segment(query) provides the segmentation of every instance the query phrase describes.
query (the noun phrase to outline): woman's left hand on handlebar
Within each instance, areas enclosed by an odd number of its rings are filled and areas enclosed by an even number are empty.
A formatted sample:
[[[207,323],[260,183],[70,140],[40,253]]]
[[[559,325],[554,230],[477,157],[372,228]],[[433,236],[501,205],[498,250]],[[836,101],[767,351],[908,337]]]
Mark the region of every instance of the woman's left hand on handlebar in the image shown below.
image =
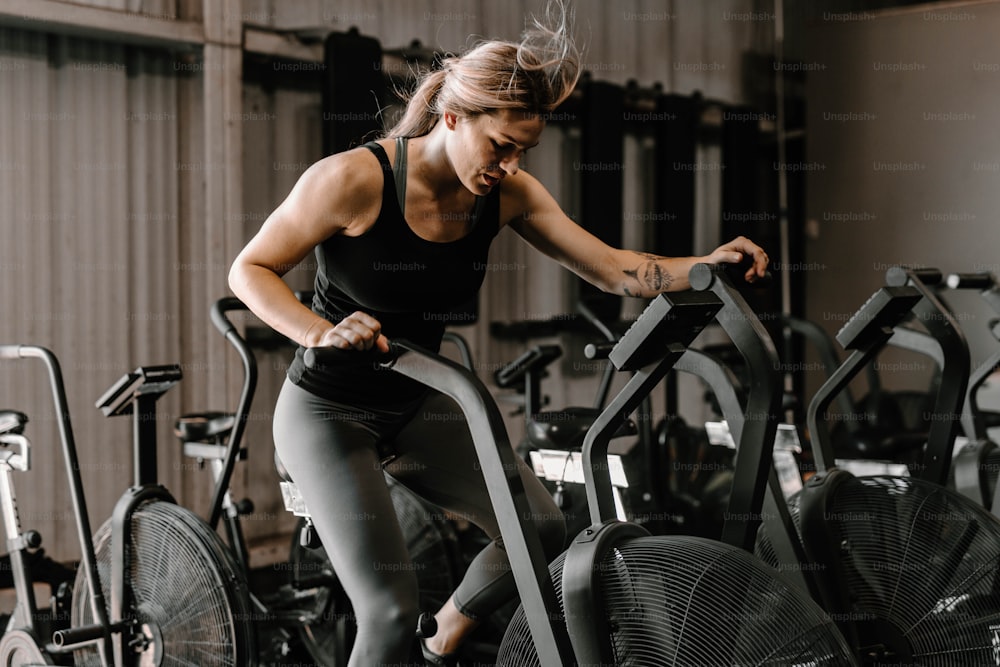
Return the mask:
[[[725,244],[721,245],[710,254],[707,259],[709,263],[726,263],[737,264],[743,261],[745,257],[749,257],[752,262],[743,277],[749,282],[753,282],[766,274],[770,258],[762,248],[744,236],[740,236]]]

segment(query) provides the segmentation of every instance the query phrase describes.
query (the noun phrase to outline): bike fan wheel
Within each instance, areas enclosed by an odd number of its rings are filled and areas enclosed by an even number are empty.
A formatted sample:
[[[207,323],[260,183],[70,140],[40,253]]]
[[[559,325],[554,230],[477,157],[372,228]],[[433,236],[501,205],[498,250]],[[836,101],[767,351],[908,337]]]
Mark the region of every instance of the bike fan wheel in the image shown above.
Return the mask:
[[[0,667],[28,667],[38,665],[50,665],[54,663],[39,650],[37,641],[29,634],[21,629],[5,632],[0,640]]]
[[[246,582],[220,538],[192,512],[168,502],[154,501],[143,504],[132,513],[129,553],[130,565],[126,575],[133,598],[133,613],[147,641],[135,650],[141,654],[138,665],[196,665],[210,667],[255,665],[257,658]],[[106,603],[110,604],[111,554],[111,520],[101,526],[94,538],[97,566]],[[75,583],[71,617],[73,626],[94,623],[85,570],[80,568]],[[100,657],[95,646],[73,652],[76,667],[101,667]]]
[[[608,548],[594,566],[599,573],[599,597],[603,602],[597,613],[608,630],[613,660],[607,664],[631,667],[793,667],[854,667],[856,663],[850,649],[832,621],[807,596],[778,577],[775,571],[740,548],[698,537],[658,536],[632,539]],[[496,667],[536,667],[540,664],[522,605],[512,620],[501,645]],[[549,566],[561,606],[564,553]]]
[[[872,657],[872,664],[907,665],[918,667],[981,667],[1000,663],[1000,522],[984,508],[954,492],[920,478],[884,476],[857,477],[825,490],[821,532],[810,532],[809,545],[836,558],[836,587],[843,592],[847,610],[837,614],[851,625],[859,649]],[[758,536],[756,550],[764,560],[776,566],[787,565],[778,558],[765,527]],[[804,503],[810,499],[808,488],[789,499],[789,508],[801,538]],[[825,545],[837,545],[834,551]]]

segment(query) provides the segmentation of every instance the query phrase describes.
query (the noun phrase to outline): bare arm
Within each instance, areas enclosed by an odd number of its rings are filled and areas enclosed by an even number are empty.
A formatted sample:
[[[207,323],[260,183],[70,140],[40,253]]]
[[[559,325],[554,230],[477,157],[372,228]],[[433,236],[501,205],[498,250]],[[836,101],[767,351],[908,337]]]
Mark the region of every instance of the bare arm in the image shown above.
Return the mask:
[[[612,248],[568,218],[551,196],[538,181],[521,170],[516,176],[505,180],[509,209],[514,215],[510,226],[529,243],[603,291],[620,295],[647,298],[666,291],[677,291],[689,288],[688,273],[696,263],[739,263],[745,255],[752,257],[753,263],[744,276],[750,282],[765,274],[769,260],[764,250],[745,237],[738,237],[702,257],[666,257],[643,252]]]
[[[281,277],[304,259],[317,245],[330,236],[370,222],[379,213],[381,177],[377,163],[362,149],[328,157],[311,166],[300,178],[288,196],[268,218],[257,233],[234,260],[229,273],[229,287],[260,319],[277,331],[303,346],[371,347],[380,336],[378,322],[363,313],[357,313],[335,325],[318,316],[300,302]]]

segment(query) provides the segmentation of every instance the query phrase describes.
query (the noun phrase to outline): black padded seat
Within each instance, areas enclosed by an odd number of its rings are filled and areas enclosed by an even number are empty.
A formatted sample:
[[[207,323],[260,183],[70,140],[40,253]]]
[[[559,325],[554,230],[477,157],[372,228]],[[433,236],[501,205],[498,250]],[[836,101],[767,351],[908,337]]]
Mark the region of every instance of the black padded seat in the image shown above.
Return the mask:
[[[25,426],[28,421],[27,415],[21,412],[10,410],[0,410],[0,435],[5,434],[22,434]]]
[[[572,450],[581,448],[587,432],[602,411],[594,408],[578,407],[571,407],[562,410],[541,412],[534,416],[527,428],[527,438],[532,445],[540,449]],[[638,431],[635,423],[629,419],[623,421],[614,434],[615,438],[630,435],[635,435]]]
[[[924,432],[902,432],[889,435],[862,431],[853,437],[848,436],[839,442],[835,441],[835,452],[838,457],[850,459],[882,460],[902,462],[917,461],[927,441],[928,434]]]
[[[174,430],[174,435],[184,442],[203,442],[212,443],[219,437],[229,433],[235,425],[235,415],[231,413],[215,412],[208,412],[185,415],[177,420]]]

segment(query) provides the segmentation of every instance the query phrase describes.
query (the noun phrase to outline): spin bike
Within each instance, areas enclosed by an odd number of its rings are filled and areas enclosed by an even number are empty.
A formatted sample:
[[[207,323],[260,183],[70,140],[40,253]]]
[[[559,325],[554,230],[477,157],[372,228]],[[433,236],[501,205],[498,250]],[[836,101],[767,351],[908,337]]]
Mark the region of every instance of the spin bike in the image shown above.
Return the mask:
[[[119,500],[110,519],[92,536],[59,360],[47,349],[31,345],[0,345],[0,359],[39,359],[47,368],[82,558],[73,593],[69,624],[61,613],[41,614],[35,605],[31,577],[25,561],[25,551],[41,542],[38,532],[21,530],[13,481],[14,473],[30,471],[31,445],[23,433],[26,417],[19,412],[3,412],[0,458],[0,499],[17,594],[16,606],[0,643],[0,664],[12,666],[49,665],[85,665],[125,667],[129,665],[164,665],[173,662],[203,665],[256,665],[254,634],[248,623],[246,586],[216,534],[190,512],[176,505],[168,490],[156,483],[154,401],[182,377],[178,366],[141,367],[121,378],[98,402],[107,415],[132,414],[135,482]]]
[[[530,513],[513,450],[494,399],[475,375],[454,363],[403,341],[392,341],[389,358],[381,358],[382,365],[454,398],[465,414],[510,561],[523,608],[506,633],[497,664],[511,667],[622,664],[641,666],[678,664],[817,665],[855,665],[844,641],[832,623],[812,601],[779,578],[743,548],[694,537],[651,537],[641,527],[615,519],[610,475],[604,462],[609,441],[624,415],[630,413],[659,382],[721,307],[718,297],[706,290],[657,295],[608,356],[617,369],[635,372],[624,389],[602,411],[587,435],[582,454],[593,525],[580,533],[565,554],[548,568],[532,523],[520,521]],[[315,366],[333,357],[369,364],[381,357],[355,352],[316,347],[306,352],[305,364]],[[741,537],[760,515],[751,502],[734,519],[735,534]],[[715,278],[712,268],[701,264],[692,271],[692,284],[707,288]],[[775,420],[764,417],[744,431],[769,430],[773,442]],[[770,397],[753,391],[750,403],[770,414]],[[745,469],[755,469],[767,446],[745,457]],[[740,489],[761,497],[757,483]],[[755,333],[767,336],[755,318]]]

